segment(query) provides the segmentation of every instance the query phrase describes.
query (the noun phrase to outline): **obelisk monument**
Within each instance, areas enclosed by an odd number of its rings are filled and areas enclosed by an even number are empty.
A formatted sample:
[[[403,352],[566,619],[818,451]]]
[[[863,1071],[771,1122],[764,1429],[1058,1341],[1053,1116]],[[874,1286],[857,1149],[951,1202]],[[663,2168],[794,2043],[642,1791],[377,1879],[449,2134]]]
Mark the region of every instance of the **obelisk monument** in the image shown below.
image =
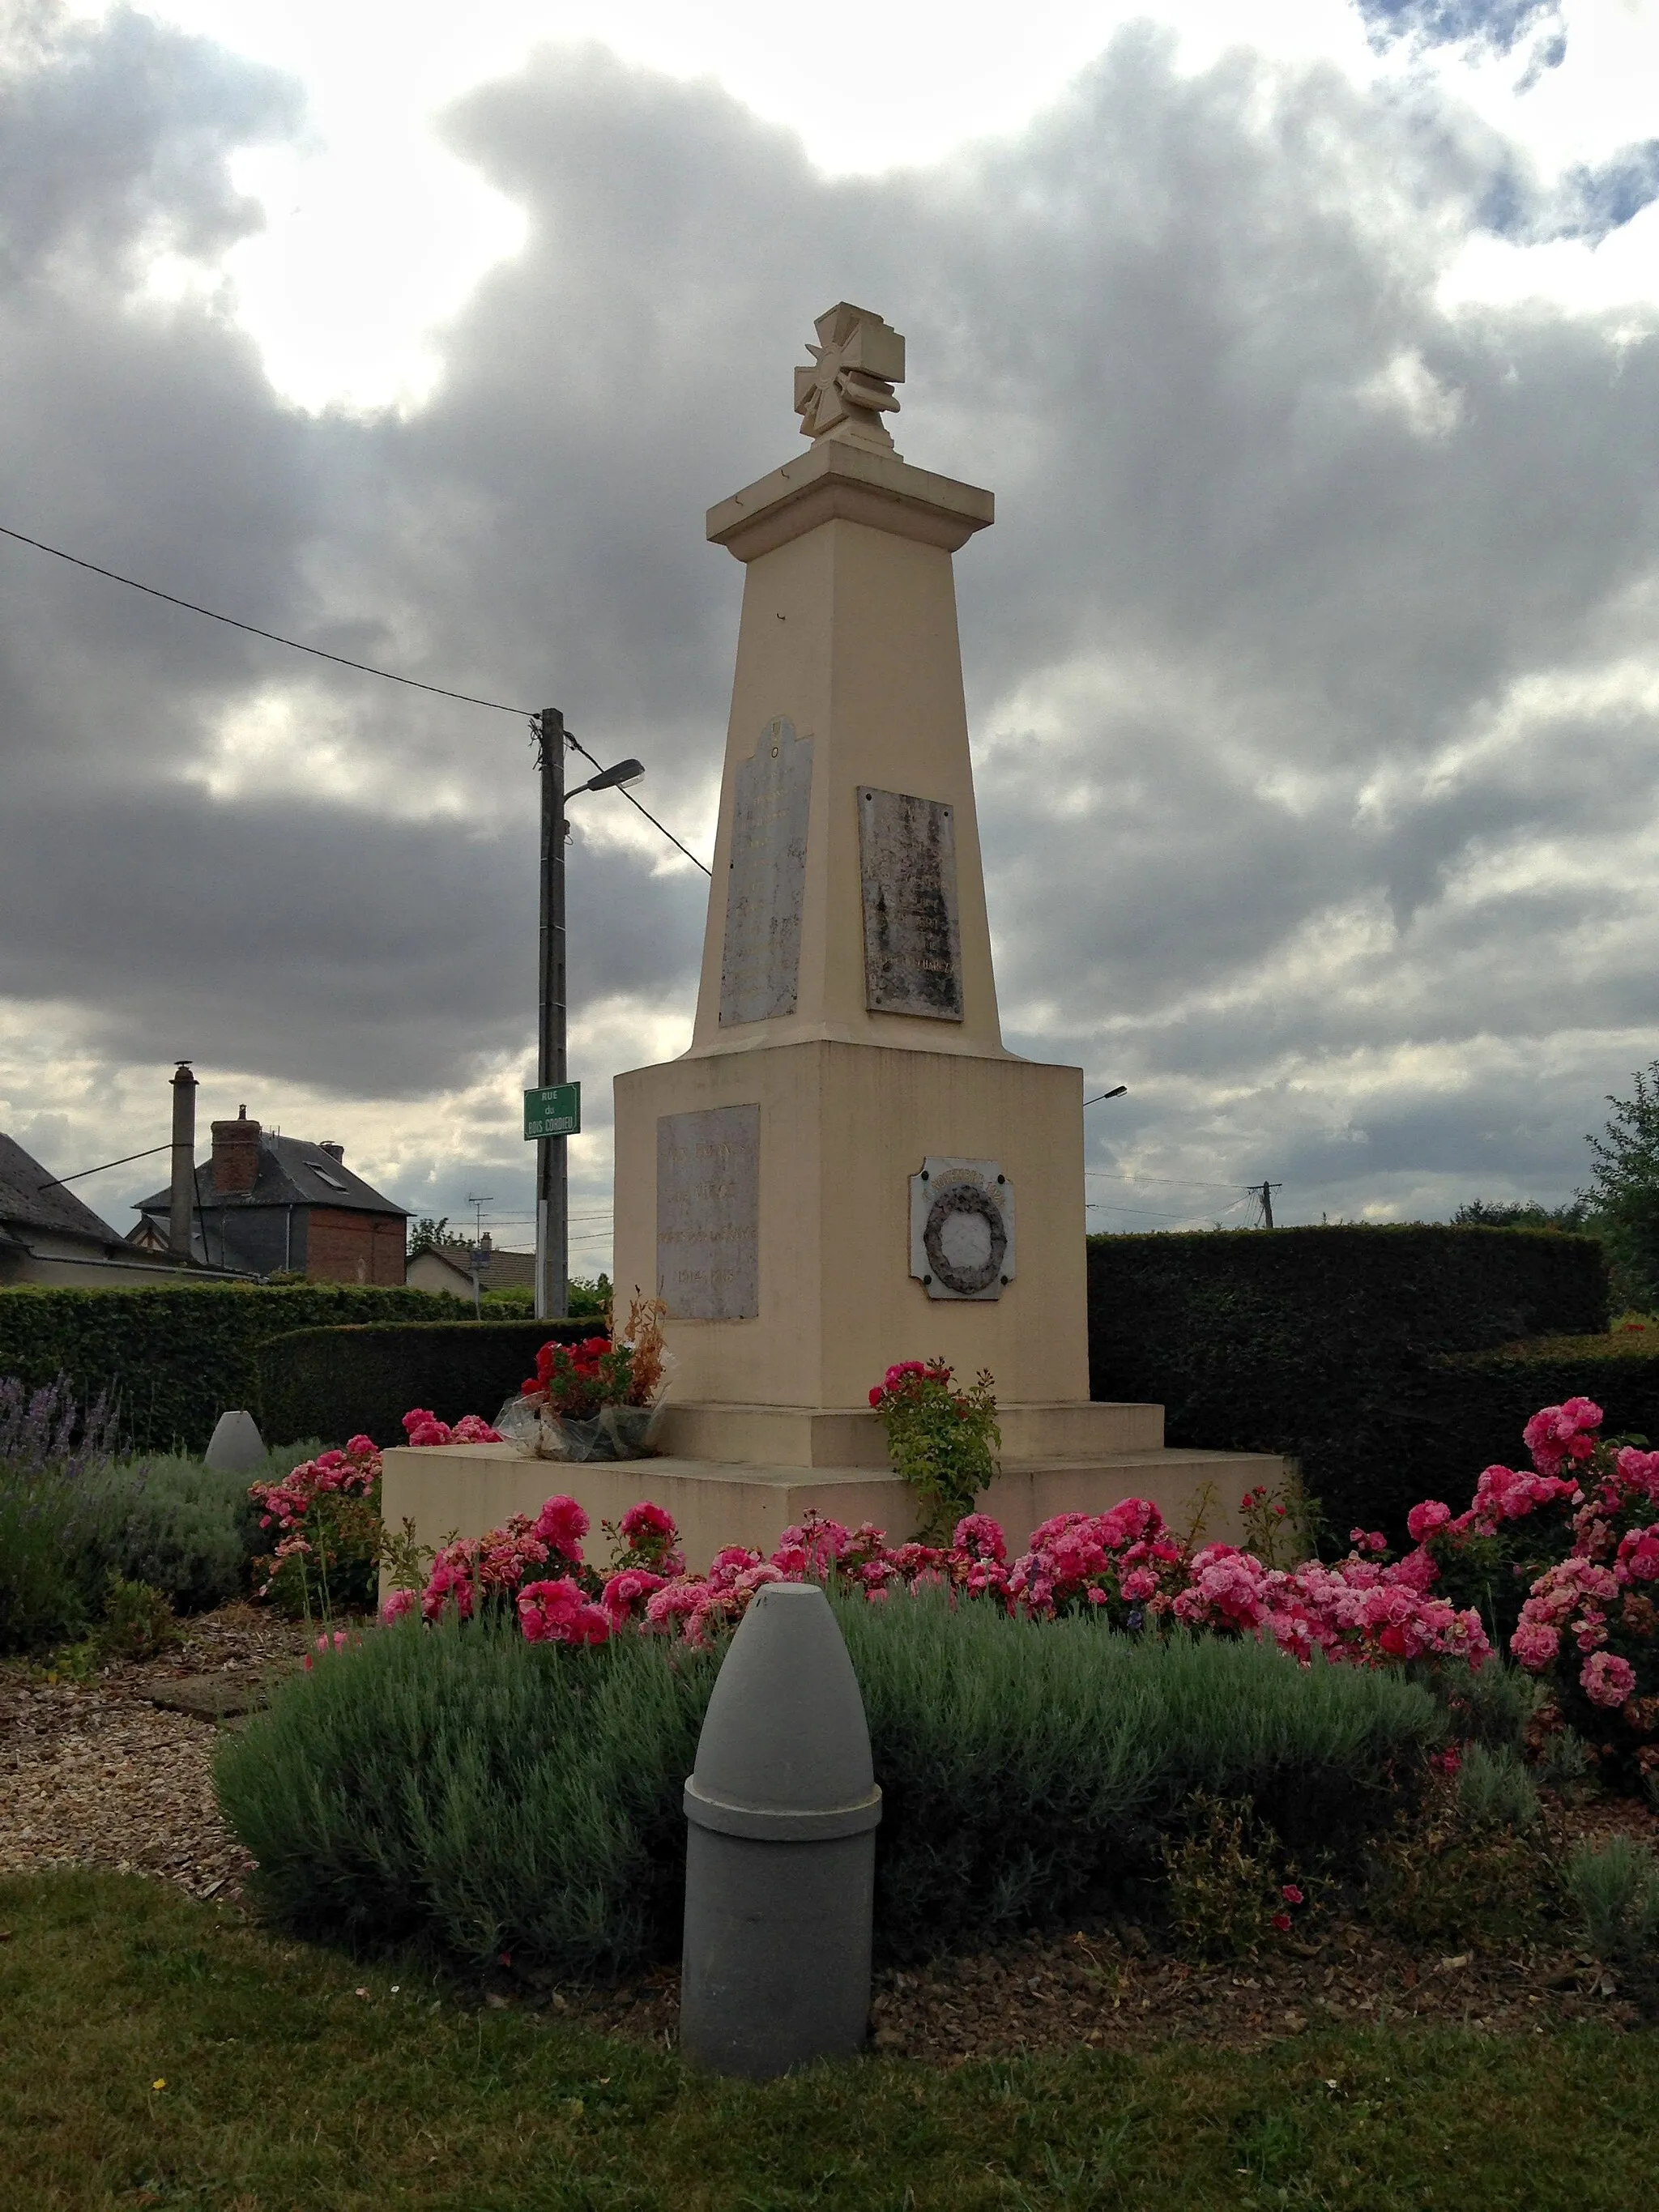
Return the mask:
[[[484,1445],[386,1453],[384,1510],[430,1531],[477,1533],[567,1488],[598,1522],[648,1496],[675,1515],[694,1566],[725,1543],[769,1546],[807,1509],[911,1534],[915,1502],[889,1469],[884,1435],[867,1397],[891,1363],[942,1355],[964,1380],[988,1369],[999,1399],[1003,1472],[983,1502],[1018,1547],[1044,1517],[1149,1496],[1179,1522],[1200,1497],[1208,1534],[1235,1534],[1239,1492],[1281,1472],[1277,1459],[1164,1449],[1162,1407],[1089,1400],[1081,1071],[1014,1056],[1000,1040],[960,660],[952,556],[994,520],[990,492],[907,464],[887,428],[905,372],[904,339],[874,313],[842,302],[823,315],[794,389],[806,449],[708,512],[707,536],[744,566],[743,601],[696,1016],[687,1054],[615,1081],[615,1279],[620,1314],[635,1290],[662,1297],[674,1370],[653,1460],[557,1466]]]

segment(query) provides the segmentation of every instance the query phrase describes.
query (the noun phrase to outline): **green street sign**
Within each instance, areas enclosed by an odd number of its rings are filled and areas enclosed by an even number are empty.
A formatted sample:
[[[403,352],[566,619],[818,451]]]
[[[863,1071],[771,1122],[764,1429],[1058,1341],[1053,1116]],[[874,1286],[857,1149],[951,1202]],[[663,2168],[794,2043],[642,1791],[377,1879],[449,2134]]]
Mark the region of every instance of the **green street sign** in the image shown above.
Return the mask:
[[[580,1133],[580,1083],[574,1082],[524,1091],[524,1137],[526,1141]]]

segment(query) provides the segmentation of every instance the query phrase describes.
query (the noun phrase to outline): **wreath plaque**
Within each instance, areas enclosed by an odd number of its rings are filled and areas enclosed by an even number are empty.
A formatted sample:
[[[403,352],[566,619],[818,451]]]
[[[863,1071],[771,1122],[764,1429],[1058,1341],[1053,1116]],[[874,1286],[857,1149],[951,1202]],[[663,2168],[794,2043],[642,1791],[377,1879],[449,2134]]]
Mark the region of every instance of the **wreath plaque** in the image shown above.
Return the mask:
[[[929,1156],[910,1182],[911,1273],[933,1299],[990,1300],[998,1299],[1015,1273],[1013,1190],[996,1162]]]

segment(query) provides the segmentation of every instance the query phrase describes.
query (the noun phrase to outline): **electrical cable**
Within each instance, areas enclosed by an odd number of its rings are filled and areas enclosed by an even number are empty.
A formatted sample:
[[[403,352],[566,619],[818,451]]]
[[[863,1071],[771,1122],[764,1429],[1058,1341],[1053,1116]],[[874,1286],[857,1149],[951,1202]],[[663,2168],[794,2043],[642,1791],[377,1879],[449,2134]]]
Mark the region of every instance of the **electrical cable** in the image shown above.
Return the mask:
[[[0,524],[0,534],[81,568],[239,630],[361,672],[453,700],[518,716],[532,711],[415,679],[307,644],[214,611],[71,554]]]
[[[680,840],[639,802],[626,785],[613,787],[686,857],[712,881],[712,870],[687,848]],[[598,770],[602,770],[602,765],[567,728],[565,734],[568,744]]]
[[[0,535],[80,568],[224,625],[349,669],[447,699],[536,720],[536,712],[416,679],[308,644],[212,610],[89,561],[0,523]],[[623,787],[623,795],[677,848],[712,879],[712,872]],[[571,743],[598,769],[601,764],[573,738]]]
[[[133,1155],[125,1156],[118,1159],[61,1178],[54,1178],[38,1185],[37,1189],[42,1191],[64,1185],[106,1170],[110,1168],[168,1151],[173,1148],[170,1141]]]

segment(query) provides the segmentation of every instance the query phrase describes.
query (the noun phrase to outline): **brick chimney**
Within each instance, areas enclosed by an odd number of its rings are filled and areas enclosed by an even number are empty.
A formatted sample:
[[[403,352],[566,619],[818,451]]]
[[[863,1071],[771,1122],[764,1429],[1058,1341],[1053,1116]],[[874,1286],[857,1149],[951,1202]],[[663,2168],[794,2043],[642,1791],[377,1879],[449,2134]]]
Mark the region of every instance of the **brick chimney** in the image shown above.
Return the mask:
[[[317,1148],[339,1163],[343,1164],[343,1145],[331,1141],[321,1141]]]
[[[258,1175],[261,1127],[258,1121],[247,1120],[246,1106],[241,1105],[236,1121],[216,1121],[212,1123],[212,1176],[215,1193],[220,1196],[251,1194]]]

